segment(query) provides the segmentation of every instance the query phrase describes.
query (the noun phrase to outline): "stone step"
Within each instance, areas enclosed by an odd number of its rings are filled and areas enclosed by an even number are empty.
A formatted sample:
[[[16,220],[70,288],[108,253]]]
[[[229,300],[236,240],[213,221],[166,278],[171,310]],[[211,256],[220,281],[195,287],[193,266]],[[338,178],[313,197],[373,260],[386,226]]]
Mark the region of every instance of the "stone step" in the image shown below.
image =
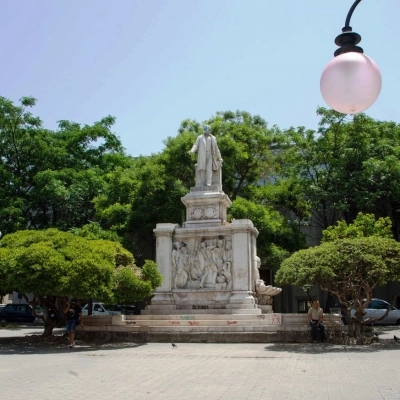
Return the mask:
[[[307,314],[281,314],[282,318],[282,323],[283,325],[288,324],[300,324],[304,323],[308,325],[308,319]],[[323,319],[324,324],[341,324],[341,318],[339,315],[335,314],[324,314]]]
[[[229,319],[242,320],[266,320],[270,318],[273,314],[261,314],[257,315],[253,314],[231,314],[233,313],[225,314],[198,314],[186,313],[188,314],[176,315],[126,315],[124,320],[139,320],[137,321],[146,320],[209,320],[225,320]]]
[[[199,310],[193,309],[177,309],[173,310],[169,309],[166,310],[161,307],[157,309],[146,310],[142,310],[141,315],[171,315],[206,314],[245,314],[260,315],[262,310],[258,308],[238,309],[197,309]]]
[[[185,333],[196,332],[254,332],[273,332],[277,331],[277,327],[272,325],[256,326],[239,326],[233,325],[235,326],[171,326],[167,327],[163,326],[152,326],[140,327],[140,332],[167,332],[176,333],[181,332]]]
[[[185,326],[189,327],[194,326],[215,326],[213,327],[222,326],[260,326],[271,325],[275,326],[281,324],[277,323],[273,324],[270,320],[243,320],[227,319],[221,320],[217,319],[213,320],[152,320],[145,320],[141,320],[133,321],[131,320],[125,322],[132,325],[145,326],[158,326],[162,327],[177,326]]]
[[[165,326],[156,324],[154,325],[142,325],[114,326],[106,325],[102,326],[96,325],[92,326],[88,325],[84,325],[78,328],[78,331],[93,332],[110,332],[141,333],[145,332],[172,333],[178,333],[213,332],[217,333],[248,332],[310,332],[309,326],[305,324],[296,324],[283,326],[271,325],[223,325],[219,326],[211,325],[203,325],[185,326],[179,325]],[[330,325],[326,325],[326,331],[330,331],[334,332],[343,330],[343,326]]]

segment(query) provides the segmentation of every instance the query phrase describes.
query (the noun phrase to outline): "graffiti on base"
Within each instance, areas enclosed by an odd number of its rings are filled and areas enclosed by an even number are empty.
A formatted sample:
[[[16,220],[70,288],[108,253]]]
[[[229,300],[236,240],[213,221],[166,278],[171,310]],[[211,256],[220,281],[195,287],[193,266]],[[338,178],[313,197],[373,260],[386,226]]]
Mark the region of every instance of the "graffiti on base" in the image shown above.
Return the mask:
[[[176,309],[194,309],[192,310],[201,309],[207,309],[210,307],[207,305],[190,305],[184,304],[186,305],[178,305],[177,304]]]
[[[193,320],[196,318],[193,316],[180,316],[180,319],[183,320]]]
[[[209,308],[208,305],[193,305],[192,308],[193,310],[200,309],[207,309]]]
[[[237,324],[237,321],[227,321],[228,326],[229,325],[232,325]]]
[[[197,321],[188,321],[188,324],[191,326],[198,326],[199,324],[199,322]]]
[[[273,314],[272,316],[271,323],[275,323],[280,324],[281,320],[280,322],[280,315],[278,314]]]

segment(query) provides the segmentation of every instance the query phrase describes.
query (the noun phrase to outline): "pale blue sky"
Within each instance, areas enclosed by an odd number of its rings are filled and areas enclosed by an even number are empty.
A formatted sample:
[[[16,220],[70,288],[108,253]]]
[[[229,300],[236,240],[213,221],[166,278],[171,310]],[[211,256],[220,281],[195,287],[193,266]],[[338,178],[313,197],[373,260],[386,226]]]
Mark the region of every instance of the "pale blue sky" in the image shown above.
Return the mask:
[[[163,140],[168,136],[175,136],[182,120],[189,118],[202,122],[219,111],[242,110],[262,116],[270,126],[277,124],[282,129],[301,126],[317,130],[316,107],[325,105],[319,90],[320,74],[336,49],[334,38],[340,33],[353,0],[66,0],[0,0],[1,69],[0,80],[0,95],[17,102],[23,96],[35,96],[39,102],[32,113],[41,117],[46,128],[56,129],[58,120],[65,119],[84,124],[91,124],[110,114],[118,119],[113,128],[130,156],[147,155],[163,150]],[[383,87],[377,102],[365,112],[374,119],[400,121],[399,45],[400,41],[400,0],[363,0],[355,10],[351,22],[354,31],[362,36],[361,47],[380,67],[383,79]]]

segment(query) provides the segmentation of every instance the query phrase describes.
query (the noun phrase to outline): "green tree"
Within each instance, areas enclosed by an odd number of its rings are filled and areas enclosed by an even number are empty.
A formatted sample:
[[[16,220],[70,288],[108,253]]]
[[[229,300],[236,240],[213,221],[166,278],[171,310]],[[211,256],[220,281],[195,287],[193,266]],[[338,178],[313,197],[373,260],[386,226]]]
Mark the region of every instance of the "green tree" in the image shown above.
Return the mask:
[[[101,239],[92,240],[66,232],[62,232],[54,228],[42,231],[26,230],[7,235],[0,241],[0,267],[1,287],[7,291],[13,289],[21,293],[30,304],[45,306],[49,309],[56,310],[58,315],[62,315],[66,297],[74,297],[82,299],[95,298],[102,301],[129,300],[134,296],[147,297],[151,294],[154,279],[160,278],[157,270],[152,270],[153,275],[152,279],[137,277],[139,282],[135,287],[129,284],[135,271],[139,271],[135,266],[132,254],[123,248],[120,243]],[[50,335],[57,321],[47,315],[44,319],[45,330],[43,335]],[[133,289],[137,288],[139,293],[127,293],[126,287]],[[33,300],[29,301],[28,294],[33,294]]]
[[[268,128],[267,123],[264,119],[257,115],[252,115],[246,111],[227,112],[217,112],[215,116],[206,121],[211,127],[212,134],[216,136],[223,160],[223,186],[224,190],[233,201],[238,195],[244,198],[248,198],[251,193],[247,190],[253,186],[257,186],[263,184],[276,174],[277,170],[276,160],[279,155],[276,151],[283,139],[281,133],[277,127]]]
[[[160,154],[149,157],[141,157],[137,160],[134,160],[128,169],[117,169],[106,176],[104,189],[100,195],[94,198],[94,202],[96,209],[96,218],[104,228],[117,232],[122,239],[124,246],[133,251],[139,259],[150,258],[155,259],[155,243],[153,235],[153,230],[157,223],[172,222],[182,223],[184,218],[184,209],[181,198],[188,192],[179,179],[169,174]]]
[[[359,214],[354,224],[339,223],[336,227],[324,232],[324,242],[319,246],[296,252],[284,261],[276,276],[276,280],[281,284],[288,284],[302,286],[313,284],[319,285],[322,290],[326,291],[337,298],[343,309],[347,310],[347,318],[349,322],[349,335],[359,337],[361,330],[362,319],[365,312],[365,307],[369,304],[375,287],[400,279],[400,243],[388,237],[388,220],[382,219],[375,221],[373,216]]]
[[[364,214],[360,212],[351,224],[347,224],[346,221],[338,221],[336,225],[328,227],[327,229],[323,231],[322,242],[329,242],[341,239],[351,239],[374,236],[391,239],[393,237],[391,228],[392,224],[389,217],[376,219],[373,214]]]
[[[334,224],[338,220],[344,219],[347,223],[351,223],[359,212],[371,213],[378,217],[391,217],[395,238],[399,240],[400,215],[397,211],[400,205],[400,162],[400,126],[393,122],[376,121],[363,114],[356,115],[351,119],[335,111],[320,108],[316,111],[321,117],[318,131],[315,132],[302,127],[296,129],[292,128],[285,132],[287,141],[282,147],[282,156],[285,161],[281,174],[298,181],[303,190],[304,196],[310,203],[315,221],[324,229]]]
[[[120,241],[120,237],[116,233],[112,231],[102,229],[98,222],[92,222],[86,225],[85,225],[80,228],[73,228],[69,231],[74,234],[91,240],[100,239],[108,240],[118,242]]]
[[[88,223],[94,215],[93,197],[100,192],[104,175],[118,166],[124,166],[128,162],[119,139],[110,131],[115,119],[109,116],[91,126],[87,125],[83,126],[69,121],[59,121],[59,129],[55,132],[44,129],[39,118],[32,115],[29,109],[35,106],[36,100],[31,97],[22,97],[20,106],[15,105],[8,99],[0,96],[0,133],[2,138],[0,145],[0,225],[3,232],[8,233],[27,227],[41,229],[51,227],[67,229]]]
[[[229,211],[229,217],[237,219],[250,219],[258,230],[259,234],[257,241],[257,249],[258,255],[262,261],[275,270],[279,268],[281,262],[292,253],[300,249],[305,247],[305,242],[304,235],[300,233],[296,225],[289,220],[285,218],[277,211],[270,207],[254,203],[250,201],[237,197]]]
[[[115,298],[117,303],[132,303],[149,298],[150,295],[155,288],[161,285],[163,279],[157,268],[156,262],[147,259],[142,269],[140,269],[133,267],[123,267],[117,268],[115,275]]]

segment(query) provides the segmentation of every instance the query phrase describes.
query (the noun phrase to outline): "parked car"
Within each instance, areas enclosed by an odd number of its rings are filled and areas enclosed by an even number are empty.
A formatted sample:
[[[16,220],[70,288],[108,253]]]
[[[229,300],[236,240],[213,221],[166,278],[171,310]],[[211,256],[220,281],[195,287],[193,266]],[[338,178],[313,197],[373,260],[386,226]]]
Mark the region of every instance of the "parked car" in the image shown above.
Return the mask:
[[[107,311],[115,315],[119,315],[123,314],[123,309],[118,305],[113,305],[105,304],[104,306]]]
[[[117,306],[105,305],[104,303],[98,302],[93,302],[92,305],[92,315],[96,316],[115,315],[120,315],[122,314],[122,310]],[[90,304],[86,304],[82,309],[82,315],[87,317],[88,313],[88,305]]]
[[[136,311],[135,305],[118,305],[118,307],[122,310],[122,314],[125,315],[133,315],[137,312]]]
[[[0,320],[3,320],[7,322],[26,322],[33,323],[36,319],[32,312],[32,307],[27,304],[7,304],[6,306],[0,309]]]
[[[400,310],[395,307],[392,307],[391,304],[386,301],[381,299],[373,298],[364,311],[367,313],[363,316],[363,320],[375,325],[400,325]],[[390,310],[388,314],[383,320],[377,321],[366,321],[370,319],[374,320],[379,318],[385,314],[388,307]],[[351,316],[354,316],[356,310],[352,309],[351,312]],[[346,325],[347,321],[344,321]]]
[[[387,316],[382,320],[373,322],[374,325],[378,324],[387,325],[391,324],[394,325],[400,325],[400,310],[395,307],[392,307],[391,304],[386,301],[381,299],[373,298],[369,304],[366,309],[366,313],[363,318],[365,320],[369,318],[376,319],[382,316],[386,311],[389,307],[390,310]]]

